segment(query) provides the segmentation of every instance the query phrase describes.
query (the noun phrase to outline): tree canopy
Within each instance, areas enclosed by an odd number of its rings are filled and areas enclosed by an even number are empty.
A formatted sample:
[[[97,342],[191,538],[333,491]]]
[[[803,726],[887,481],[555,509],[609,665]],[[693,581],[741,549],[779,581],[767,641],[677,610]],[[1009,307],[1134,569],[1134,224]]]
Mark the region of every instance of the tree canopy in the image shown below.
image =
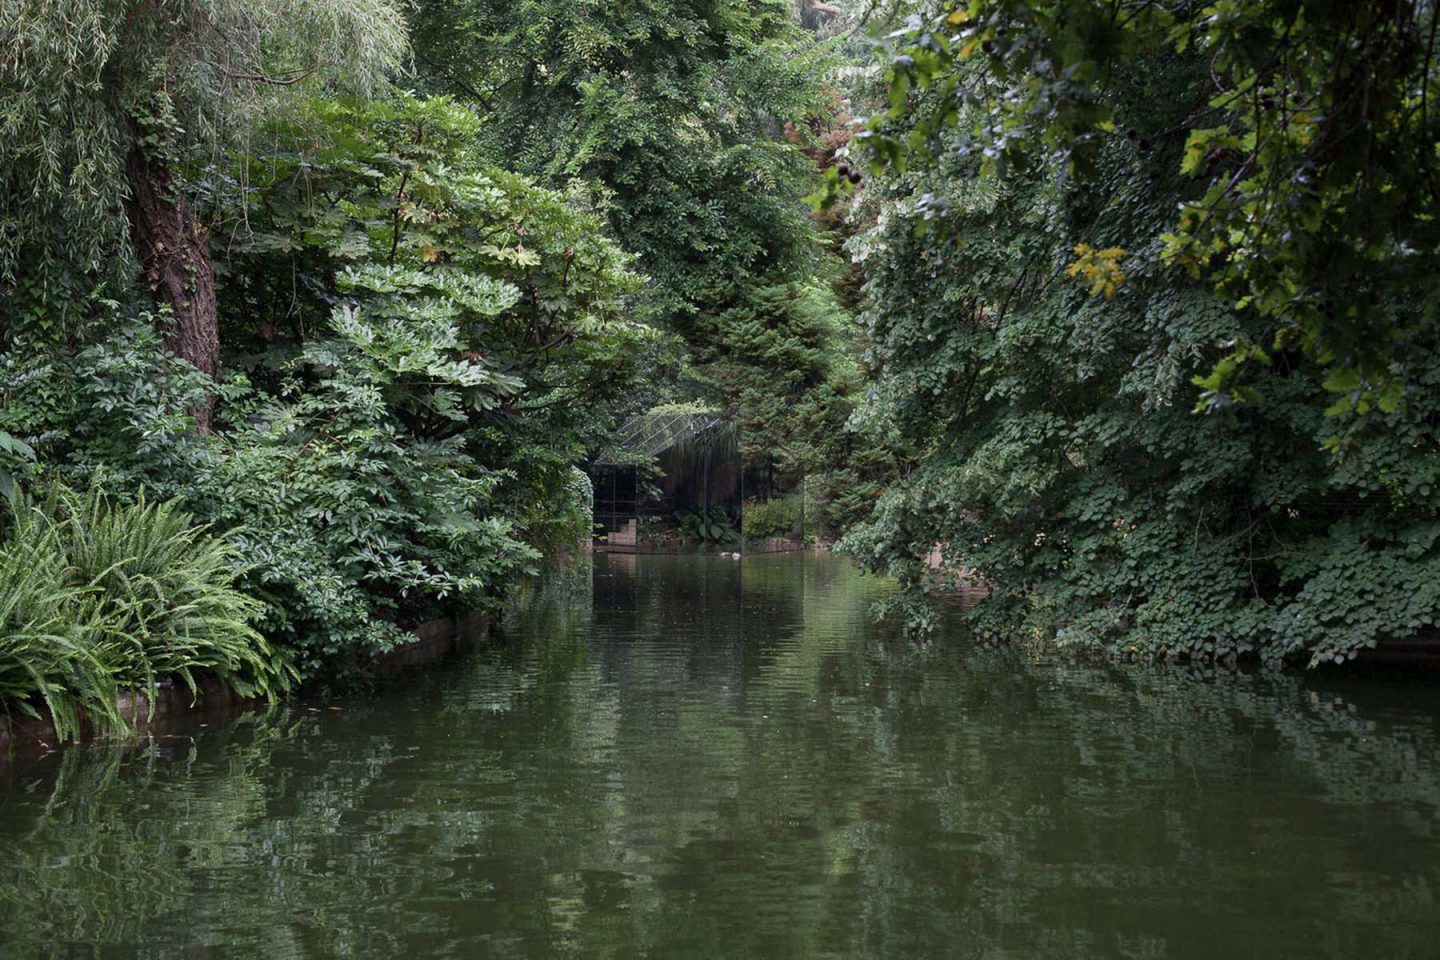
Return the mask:
[[[59,301],[48,283],[60,290],[124,269],[131,248],[122,205],[127,195],[126,156],[136,141],[172,160],[182,160],[189,149],[214,150],[238,141],[295,92],[338,88],[364,93],[381,88],[409,54],[400,8],[387,0],[348,0],[342,4],[309,0],[83,0],[73,3],[6,0],[0,7],[0,48],[9,52],[0,62],[0,140],[4,145],[3,215],[0,225],[0,279],[50,306]]]
[[[1204,404],[1257,400],[1256,378],[1277,352],[1299,348],[1324,365],[1332,412],[1393,411],[1422,389],[1425,373],[1414,357],[1433,349],[1438,315],[1434,276],[1440,249],[1435,147],[1440,131],[1430,92],[1437,75],[1435,7],[1422,2],[1136,3],[973,0],[914,14],[886,42],[887,101],[860,137],[876,167],[930,162],[947,151],[978,156],[988,170],[1045,159],[1061,178],[1105,162],[1117,140],[1172,157],[1190,189],[1153,248],[1099,250],[1085,235],[1077,238],[1075,266],[1111,291],[1137,259],[1158,260],[1209,281],[1236,309],[1263,317],[1202,379]],[[1132,118],[1131,101],[1147,92],[1133,78],[1160,65],[1189,65],[1186,82],[1166,90],[1178,106],[1148,123]],[[1106,198],[1121,209],[1135,203],[1134,191],[1118,190]]]

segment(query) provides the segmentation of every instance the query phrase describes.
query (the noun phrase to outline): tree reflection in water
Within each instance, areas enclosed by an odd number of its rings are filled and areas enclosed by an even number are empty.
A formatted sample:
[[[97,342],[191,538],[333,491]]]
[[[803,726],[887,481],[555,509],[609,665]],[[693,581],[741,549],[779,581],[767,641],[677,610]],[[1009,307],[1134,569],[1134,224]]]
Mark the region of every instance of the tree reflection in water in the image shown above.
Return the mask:
[[[303,702],[152,744],[86,746],[0,780],[0,956],[537,957],[1426,957],[1440,941],[1440,764],[1436,697],[1424,681],[1080,667],[967,647],[959,636],[918,648],[872,624],[867,608],[885,587],[826,557],[690,558],[605,556],[579,563],[536,587],[486,646],[327,710]]]

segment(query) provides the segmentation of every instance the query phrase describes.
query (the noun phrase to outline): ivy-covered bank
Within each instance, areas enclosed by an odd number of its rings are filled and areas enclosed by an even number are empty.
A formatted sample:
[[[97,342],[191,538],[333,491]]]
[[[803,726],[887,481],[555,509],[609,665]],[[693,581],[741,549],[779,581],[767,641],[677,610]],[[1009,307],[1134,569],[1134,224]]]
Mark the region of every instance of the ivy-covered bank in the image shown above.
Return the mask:
[[[998,638],[1037,637],[1122,655],[1245,656],[1314,664],[1344,661],[1384,640],[1409,638],[1440,623],[1440,369],[1437,359],[1437,118],[1426,93],[1437,78],[1434,7],[1422,4],[1145,4],[1121,15],[1113,4],[976,0],[923,8],[885,41],[879,95],[850,156],[874,173],[853,204],[866,229],[849,244],[866,275],[863,314],[875,386],[856,423],[918,452],[915,464],[844,541],[853,555],[906,578],[912,615],[924,620],[919,556],[940,541],[950,562],[984,577],[993,590],[974,615],[981,632]],[[839,198],[851,185],[832,171],[823,200]]]

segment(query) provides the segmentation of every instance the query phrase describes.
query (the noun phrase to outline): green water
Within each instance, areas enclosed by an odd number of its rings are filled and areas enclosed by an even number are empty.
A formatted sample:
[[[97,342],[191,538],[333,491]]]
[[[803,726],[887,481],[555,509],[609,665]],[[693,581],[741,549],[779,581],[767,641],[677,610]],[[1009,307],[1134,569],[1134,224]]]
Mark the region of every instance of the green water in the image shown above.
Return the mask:
[[[0,782],[0,957],[406,957],[1384,958],[1440,956],[1440,682],[1376,677],[1205,675],[1181,669],[1113,671],[1045,663],[947,641],[921,648],[873,627],[865,610],[881,587],[828,557],[773,556],[754,559],[599,557],[545,588],[486,645],[338,704],[296,703],[143,745],[82,747],[18,768]]]

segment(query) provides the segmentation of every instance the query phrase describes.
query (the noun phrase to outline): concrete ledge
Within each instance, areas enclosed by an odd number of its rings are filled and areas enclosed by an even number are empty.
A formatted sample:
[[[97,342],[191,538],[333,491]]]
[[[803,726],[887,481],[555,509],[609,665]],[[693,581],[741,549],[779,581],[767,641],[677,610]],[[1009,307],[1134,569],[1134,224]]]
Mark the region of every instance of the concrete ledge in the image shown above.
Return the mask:
[[[385,675],[414,666],[429,664],[441,659],[456,649],[469,645],[485,637],[488,633],[490,618],[488,613],[479,612],[466,615],[446,617],[424,623],[410,629],[416,639],[370,659],[366,667],[377,674]]]
[[[116,698],[120,712],[134,727],[136,737],[145,738],[166,733],[182,721],[189,722],[209,716],[221,717],[235,714],[256,701],[242,697],[214,676],[199,681],[195,695],[183,684],[173,684],[158,688],[152,711],[149,697],[145,691],[125,691]],[[12,712],[7,716],[0,713],[0,755],[12,750],[51,749],[60,745],[53,722],[47,717],[36,719]],[[82,714],[80,740],[94,738]]]
[[[1377,647],[1359,650],[1353,659],[1353,663],[1387,666],[1425,667],[1431,669],[1440,669],[1440,632],[1428,629],[1407,640],[1390,640],[1380,643]]]
[[[135,728],[135,737],[142,739],[162,735],[206,719],[225,719],[258,705],[259,701],[240,696],[217,678],[211,677],[201,681],[195,696],[183,684],[163,687],[158,691],[152,713],[148,696],[140,691],[123,692],[116,700],[122,714]],[[419,625],[411,630],[416,639],[368,660],[364,666],[377,674],[387,675],[412,667],[433,663],[458,648],[483,638],[488,633],[489,615],[483,612],[463,616],[442,618]],[[48,751],[60,745],[50,718],[36,719],[11,712],[8,716],[0,709],[0,759],[12,752]],[[81,740],[93,739],[93,732],[88,729],[82,718]]]

